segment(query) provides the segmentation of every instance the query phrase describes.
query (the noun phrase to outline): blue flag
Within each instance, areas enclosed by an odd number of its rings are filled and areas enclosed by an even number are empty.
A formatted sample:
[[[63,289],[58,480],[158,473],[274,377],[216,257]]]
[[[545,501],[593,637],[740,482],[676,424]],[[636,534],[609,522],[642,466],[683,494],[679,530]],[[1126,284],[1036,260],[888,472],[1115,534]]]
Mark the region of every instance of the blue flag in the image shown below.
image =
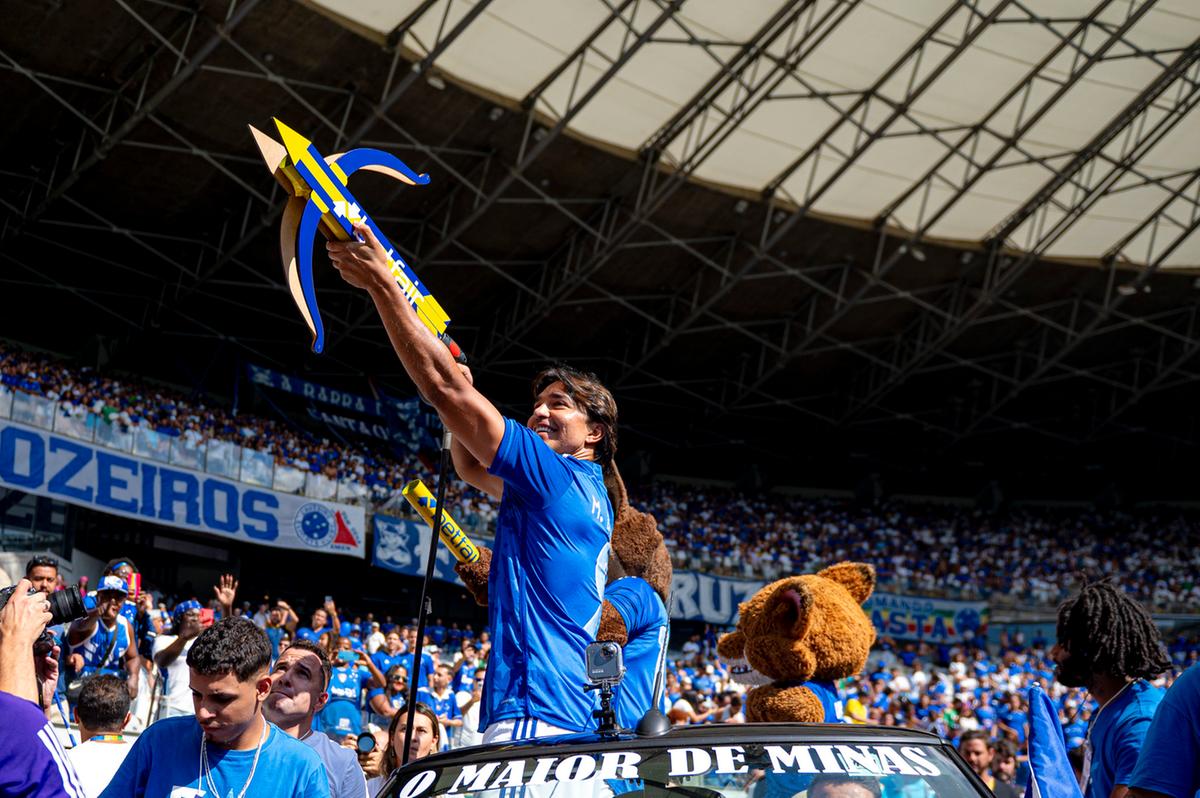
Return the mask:
[[[1028,744],[1030,776],[1024,798],[1082,798],[1082,793],[1069,761],[1061,727],[1054,705],[1041,687],[1036,685],[1029,689],[1029,731]]]

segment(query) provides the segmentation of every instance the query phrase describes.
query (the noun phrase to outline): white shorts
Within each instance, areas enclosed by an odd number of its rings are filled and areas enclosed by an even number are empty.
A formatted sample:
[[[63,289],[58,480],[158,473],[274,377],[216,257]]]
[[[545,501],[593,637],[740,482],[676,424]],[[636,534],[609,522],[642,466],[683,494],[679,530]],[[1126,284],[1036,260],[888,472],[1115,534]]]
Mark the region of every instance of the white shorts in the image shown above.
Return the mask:
[[[534,718],[516,718],[497,721],[491,724],[483,731],[482,744],[505,742],[576,733],[576,731],[560,728]]]

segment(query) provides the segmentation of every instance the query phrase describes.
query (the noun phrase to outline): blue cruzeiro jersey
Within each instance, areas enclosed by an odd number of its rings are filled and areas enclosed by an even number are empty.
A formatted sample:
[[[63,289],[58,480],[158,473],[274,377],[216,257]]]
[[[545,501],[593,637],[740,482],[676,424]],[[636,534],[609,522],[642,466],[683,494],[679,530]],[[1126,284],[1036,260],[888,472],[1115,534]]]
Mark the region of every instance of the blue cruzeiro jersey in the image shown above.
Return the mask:
[[[488,472],[504,480],[504,490],[496,525],[495,545],[488,583],[489,625],[496,632],[481,700],[480,729],[500,721],[530,717],[567,730],[591,729],[598,698],[592,693],[585,693],[586,671],[583,652],[598,630],[604,584],[606,580],[613,516],[599,464],[557,454],[534,432],[506,418],[504,436]]]
[[[329,701],[319,714],[320,730],[330,735],[344,736],[349,734],[358,735],[362,730],[362,715],[361,704],[364,687],[373,677],[365,667],[338,667],[333,669],[328,688]]]
[[[651,708],[657,708],[665,713],[668,708],[664,687],[665,663],[669,633],[669,616],[660,596],[646,581],[638,577],[626,577],[617,580],[606,587],[604,597],[621,616],[625,624],[628,636],[623,652],[626,673],[617,690],[616,712],[618,723],[625,728],[634,728],[643,715]]]
[[[127,674],[124,667],[125,652],[133,636],[132,626],[123,615],[118,615],[114,629],[107,628],[103,621],[98,619],[92,633],[79,644],[71,647],[72,653],[80,654],[83,660],[81,675],[87,676],[105,674],[115,675],[121,678],[126,678]],[[113,637],[117,639],[113,645]]]

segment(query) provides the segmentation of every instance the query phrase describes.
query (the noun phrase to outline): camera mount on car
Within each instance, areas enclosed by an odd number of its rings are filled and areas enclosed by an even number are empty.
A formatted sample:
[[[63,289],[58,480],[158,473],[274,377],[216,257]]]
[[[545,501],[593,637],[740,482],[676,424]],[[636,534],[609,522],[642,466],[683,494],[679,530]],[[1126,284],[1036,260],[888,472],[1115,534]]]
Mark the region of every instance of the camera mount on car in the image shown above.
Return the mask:
[[[615,687],[620,683],[625,673],[621,646],[613,642],[603,642],[597,641],[588,645],[585,651],[585,661],[588,683],[584,688],[586,692],[599,691],[601,708],[593,712],[593,717],[599,721],[597,732],[605,736],[618,734],[619,730],[612,702]]]

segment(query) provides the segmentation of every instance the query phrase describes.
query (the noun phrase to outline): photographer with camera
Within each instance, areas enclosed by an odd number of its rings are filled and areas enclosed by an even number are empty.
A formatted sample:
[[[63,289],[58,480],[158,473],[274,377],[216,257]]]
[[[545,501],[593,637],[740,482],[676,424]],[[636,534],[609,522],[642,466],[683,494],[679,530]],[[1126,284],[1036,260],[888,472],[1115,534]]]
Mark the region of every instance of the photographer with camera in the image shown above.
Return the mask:
[[[264,716],[284,733],[296,738],[314,750],[323,762],[328,780],[331,798],[363,798],[366,794],[366,781],[355,752],[339,745],[326,735],[313,732],[314,715],[323,708],[329,697],[326,690],[331,674],[331,664],[326,650],[307,640],[300,640],[278,656],[270,674],[271,690],[263,706]]]
[[[0,611],[0,712],[6,721],[0,725],[0,794],[52,798],[64,795],[85,795],[53,729],[38,704],[40,684],[53,683],[58,679],[58,646],[35,648],[48,624],[55,620],[49,597],[32,588],[30,580],[22,579],[12,589]]]

